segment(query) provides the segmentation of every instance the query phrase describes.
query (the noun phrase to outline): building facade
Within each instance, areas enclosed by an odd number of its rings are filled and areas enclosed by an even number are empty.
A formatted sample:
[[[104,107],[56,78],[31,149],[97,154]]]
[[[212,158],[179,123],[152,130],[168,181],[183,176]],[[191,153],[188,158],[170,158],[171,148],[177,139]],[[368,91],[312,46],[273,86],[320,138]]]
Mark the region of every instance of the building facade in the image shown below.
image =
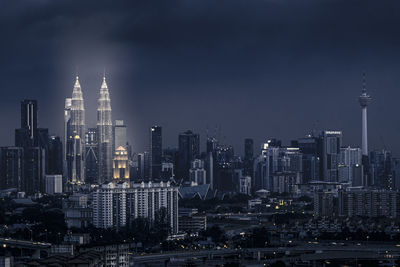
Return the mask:
[[[100,95],[98,100],[97,117],[98,146],[98,183],[100,184],[106,181],[110,181],[112,178],[112,174],[113,146],[113,137],[112,133],[113,129],[112,120],[112,113],[110,96],[108,87],[106,81],[105,77],[103,77],[103,81],[100,90]]]
[[[149,175],[151,180],[156,180],[160,179],[161,174],[162,160],[162,128],[159,126],[154,126],[150,128],[150,175]]]
[[[111,182],[104,184],[97,190],[93,194],[93,225],[98,228],[117,228],[122,227],[131,222],[137,218],[147,218],[150,222],[154,222],[157,212],[164,208],[166,214],[166,218],[170,227],[170,231],[174,233],[178,232],[178,188],[173,186],[169,182],[151,183],[153,182],[143,183],[130,183],[126,182],[116,183]]]
[[[85,166],[85,112],[83,96],[78,76],[77,77],[74,85],[70,107],[69,104],[69,100],[66,100],[65,114],[64,115],[65,120],[66,132],[66,157],[67,177],[68,183],[85,183],[85,174],[84,170]]]

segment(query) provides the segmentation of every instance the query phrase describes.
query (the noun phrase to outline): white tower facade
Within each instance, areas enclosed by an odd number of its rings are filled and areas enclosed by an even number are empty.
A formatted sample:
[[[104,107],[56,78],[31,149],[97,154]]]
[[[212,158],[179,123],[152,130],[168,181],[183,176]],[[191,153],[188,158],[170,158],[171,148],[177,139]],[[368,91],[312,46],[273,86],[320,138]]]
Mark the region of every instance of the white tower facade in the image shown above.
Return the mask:
[[[372,98],[367,94],[366,89],[364,84],[362,91],[362,93],[359,97],[359,102],[361,107],[362,113],[362,155],[364,156],[368,156],[368,145],[367,126],[367,107],[372,100]]]
[[[99,178],[98,182],[102,183],[106,181],[110,181],[112,178],[112,174],[113,146],[113,137],[112,133],[113,129],[112,120],[112,115],[110,95],[109,92],[105,77],[103,77],[103,81],[100,90],[100,95],[98,100],[97,117],[98,138],[99,170]]]
[[[65,109],[65,124],[67,128],[66,132],[67,136],[66,159],[67,157],[67,172],[68,182],[73,183],[83,183],[85,180],[84,164],[85,158],[85,113],[83,96],[78,76],[76,77],[71,100],[67,99]]]

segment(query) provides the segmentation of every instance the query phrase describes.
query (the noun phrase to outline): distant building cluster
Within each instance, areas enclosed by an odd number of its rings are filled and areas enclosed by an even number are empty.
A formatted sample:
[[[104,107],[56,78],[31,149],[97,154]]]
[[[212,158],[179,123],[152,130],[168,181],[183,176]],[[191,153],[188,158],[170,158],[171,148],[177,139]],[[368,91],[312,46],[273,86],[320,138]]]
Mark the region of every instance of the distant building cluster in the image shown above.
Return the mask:
[[[149,128],[148,150],[133,152],[128,140],[127,127],[121,119],[113,121],[110,94],[105,76],[101,84],[98,101],[96,126],[87,126],[85,118],[85,103],[79,77],[76,78],[71,97],[64,100],[64,137],[49,135],[49,130],[38,126],[38,104],[36,100],[22,100],[21,105],[21,125],[15,132],[15,145],[0,148],[0,189],[15,189],[28,195],[71,193],[70,197],[64,201],[65,218],[69,227],[86,227],[90,225],[100,228],[121,228],[137,218],[146,218],[153,222],[156,214],[162,210],[166,211],[168,222],[172,232],[178,232],[178,198],[203,200],[215,198],[223,199],[227,195],[241,194],[251,196],[276,194],[297,197],[306,195],[314,198],[314,216],[398,216],[398,197],[397,192],[400,188],[400,158],[394,158],[389,150],[369,151],[367,139],[367,107],[371,100],[364,87],[360,97],[362,128],[361,148],[344,145],[342,131],[336,130],[313,131],[306,136],[293,140],[287,147],[278,139],[271,138],[256,147],[252,138],[244,139],[244,153],[240,155],[234,151],[233,146],[226,144],[220,134],[207,135],[205,149],[201,149],[200,135],[192,130],[183,131],[178,136],[178,147],[166,149],[163,140],[163,127],[156,125]],[[193,224],[203,225],[203,219],[199,217],[181,216],[186,221],[180,225],[185,228]]]

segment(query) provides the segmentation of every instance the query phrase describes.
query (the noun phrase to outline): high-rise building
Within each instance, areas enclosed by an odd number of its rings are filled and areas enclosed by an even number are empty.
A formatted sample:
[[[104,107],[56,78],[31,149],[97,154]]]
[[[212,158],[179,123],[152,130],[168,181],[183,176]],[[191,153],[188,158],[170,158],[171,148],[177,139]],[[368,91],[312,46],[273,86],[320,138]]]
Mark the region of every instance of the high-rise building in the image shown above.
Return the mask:
[[[112,151],[113,151],[112,146],[113,141],[112,132],[112,113],[110,96],[108,87],[106,82],[106,78],[103,76],[103,81],[100,90],[100,96],[98,100],[97,117],[98,139],[98,154],[99,176],[98,183],[102,183],[106,181],[110,181],[112,178],[112,158],[113,160]]]
[[[323,179],[323,181],[332,182],[338,182],[338,169],[340,157],[340,150],[342,142],[342,131],[322,131],[322,138],[323,141],[322,146],[322,171],[321,176]]]
[[[353,179],[353,168],[357,165],[361,165],[362,162],[361,149],[359,148],[344,147],[340,149],[340,157],[338,171],[338,181],[341,182],[349,182],[351,183]]]
[[[207,140],[206,146],[207,146],[206,152],[208,153],[213,152],[217,149],[218,145],[218,141],[217,139],[212,137],[208,137]]]
[[[150,128],[150,179],[152,180],[156,179],[159,179],[161,174],[162,154],[162,128],[159,126],[154,126]]]
[[[22,100],[21,103],[21,128],[16,130],[15,140],[16,146],[21,147],[33,147],[38,145],[37,133],[38,119],[38,109],[36,100]]]
[[[128,150],[127,143],[128,143],[127,138],[127,128],[125,124],[124,126],[124,121],[122,120],[115,120],[115,122],[113,128],[113,149],[114,151],[121,146]]]
[[[268,190],[272,192],[279,192],[296,193],[298,184],[301,183],[302,177],[302,155],[299,150],[299,148],[293,147],[283,147],[277,142],[273,141],[269,141],[263,144],[260,155],[255,159],[254,164],[253,187],[254,191],[262,189]]]
[[[50,137],[49,138],[49,142],[47,152],[47,162],[48,166],[46,172],[46,174],[58,174],[62,175],[63,173],[63,146],[61,140],[61,138],[57,136],[52,136]]]
[[[64,118],[70,117],[68,121],[65,121],[67,138],[66,154],[67,164],[67,177],[68,183],[81,183],[85,182],[85,170],[84,172],[85,165],[85,113],[83,96],[78,76],[77,75],[73,90],[70,108],[69,105],[69,100],[66,100],[66,104]]]
[[[244,175],[248,176],[252,176],[253,174],[253,169],[254,151],[254,143],[253,139],[247,138],[246,140],[245,138],[244,149]]]
[[[43,192],[44,188],[44,177],[46,169],[48,169],[48,164],[46,155],[48,152],[49,140],[48,129],[41,128],[37,128],[38,124],[37,125],[38,120],[37,115],[38,108],[36,100],[25,100],[21,102],[21,128],[15,130],[15,146],[23,149],[23,166],[20,167],[23,168],[23,176],[22,180],[23,190],[29,194],[39,192]]]
[[[89,128],[85,135],[86,146],[85,161],[85,178],[87,183],[98,183],[98,139],[97,128]]]
[[[123,227],[137,218],[147,218],[152,224],[155,220],[157,212],[165,211],[166,219],[171,233],[178,233],[178,188],[173,186],[169,182],[151,183],[153,182],[143,183],[115,183],[111,182],[103,185],[93,193],[93,225],[98,228],[116,228]]]
[[[199,159],[196,159],[192,161],[190,170],[189,171],[190,181],[199,185],[206,184],[206,171],[204,168],[204,161]]]
[[[45,169],[45,149],[38,147],[25,147],[24,150],[24,191],[29,194],[43,192],[45,187],[44,183]]]
[[[64,174],[63,178],[65,178],[69,177],[68,162],[68,155],[69,151],[67,151],[69,136],[70,138],[69,133],[71,126],[71,111],[72,99],[70,98],[66,98],[65,100],[64,113],[64,126],[63,153],[63,174]],[[63,181],[63,185],[64,184],[68,181]]]
[[[305,136],[307,137],[297,139],[296,141],[292,142],[293,147],[298,147],[303,155],[303,184],[311,181],[320,180],[320,173],[322,157],[322,142],[320,137],[316,137],[312,135]]]
[[[179,144],[177,176],[179,179],[183,179],[187,182],[189,179],[189,175],[190,163],[195,159],[200,157],[200,138],[199,134],[196,134],[189,130],[180,134],[178,142]]]
[[[375,151],[370,151],[369,156],[369,163],[368,161],[369,169],[369,181],[368,185],[372,185],[378,188],[387,189],[392,189],[394,183],[392,177],[393,173],[392,172],[392,155],[390,151],[386,150],[373,150]]]
[[[24,191],[24,172],[23,174],[24,168],[24,149],[21,147],[2,147],[0,155],[0,183],[1,189],[15,188],[19,191]]]
[[[122,145],[115,150],[113,162],[113,179],[116,179],[129,181],[130,175],[130,171],[127,151]]]
[[[57,174],[55,175],[45,175],[45,193],[52,195],[62,193],[62,175]]]

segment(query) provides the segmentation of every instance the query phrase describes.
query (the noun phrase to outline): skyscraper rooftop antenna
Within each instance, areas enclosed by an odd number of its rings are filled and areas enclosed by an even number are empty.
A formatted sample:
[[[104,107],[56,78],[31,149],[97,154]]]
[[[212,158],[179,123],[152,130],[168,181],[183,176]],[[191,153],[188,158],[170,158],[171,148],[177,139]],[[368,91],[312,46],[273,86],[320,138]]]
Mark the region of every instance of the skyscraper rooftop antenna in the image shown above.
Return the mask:
[[[79,77],[79,66],[76,66],[75,69],[76,78],[78,79]]]
[[[362,79],[362,93],[365,94],[366,94],[366,76],[365,72],[363,72]]]

